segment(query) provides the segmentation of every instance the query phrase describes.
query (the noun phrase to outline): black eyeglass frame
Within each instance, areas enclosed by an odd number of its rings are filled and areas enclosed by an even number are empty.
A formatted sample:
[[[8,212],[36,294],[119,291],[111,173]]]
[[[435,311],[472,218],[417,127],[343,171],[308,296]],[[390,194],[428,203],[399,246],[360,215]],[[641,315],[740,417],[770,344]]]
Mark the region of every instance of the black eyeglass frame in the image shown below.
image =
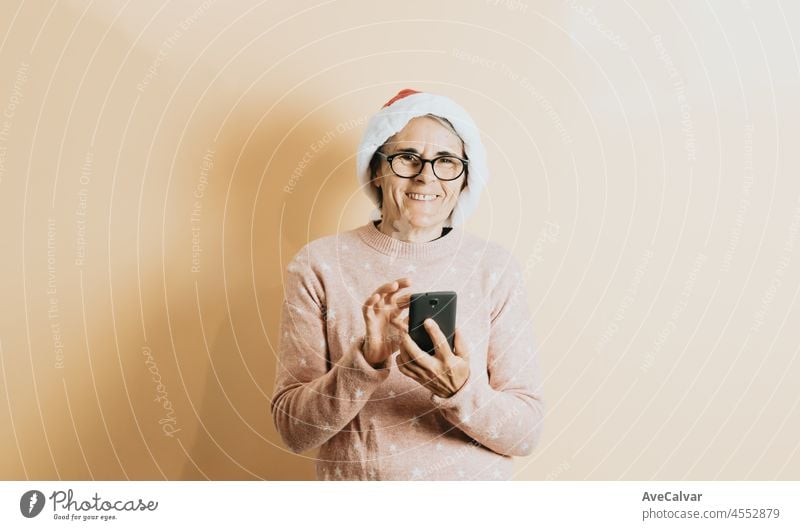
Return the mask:
[[[435,177],[440,180],[449,182],[456,180],[459,178],[466,172],[469,160],[458,157],[454,155],[443,155],[435,157],[432,159],[425,159],[415,153],[411,152],[401,151],[388,155],[380,151],[376,151],[376,154],[378,154],[385,158],[393,173],[400,178],[415,178],[421,174],[424,169],[426,163],[430,162]],[[393,168],[392,163],[393,159],[400,155],[410,155],[419,159],[422,163],[419,171],[416,175],[407,176],[399,175]],[[462,162],[462,170],[457,176],[447,179],[439,177],[435,170],[435,162],[443,158],[454,158]]]

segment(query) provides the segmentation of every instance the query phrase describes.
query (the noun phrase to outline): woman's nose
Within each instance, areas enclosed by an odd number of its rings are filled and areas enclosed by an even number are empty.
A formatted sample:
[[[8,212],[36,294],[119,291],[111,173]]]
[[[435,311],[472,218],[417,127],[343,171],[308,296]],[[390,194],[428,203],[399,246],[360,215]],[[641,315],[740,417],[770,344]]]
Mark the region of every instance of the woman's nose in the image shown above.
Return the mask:
[[[421,172],[414,178],[420,182],[427,183],[436,181],[437,179],[433,171],[433,163],[430,161],[425,161],[422,168]]]

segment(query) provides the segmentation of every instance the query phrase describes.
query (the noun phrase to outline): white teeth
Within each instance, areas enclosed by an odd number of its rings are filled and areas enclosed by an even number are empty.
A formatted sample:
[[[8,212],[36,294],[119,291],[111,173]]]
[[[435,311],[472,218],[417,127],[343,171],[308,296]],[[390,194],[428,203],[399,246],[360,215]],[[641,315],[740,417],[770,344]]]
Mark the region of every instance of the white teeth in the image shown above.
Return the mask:
[[[437,196],[435,195],[420,194],[414,193],[407,193],[407,197],[408,196],[413,199],[416,200],[428,201],[435,200]]]

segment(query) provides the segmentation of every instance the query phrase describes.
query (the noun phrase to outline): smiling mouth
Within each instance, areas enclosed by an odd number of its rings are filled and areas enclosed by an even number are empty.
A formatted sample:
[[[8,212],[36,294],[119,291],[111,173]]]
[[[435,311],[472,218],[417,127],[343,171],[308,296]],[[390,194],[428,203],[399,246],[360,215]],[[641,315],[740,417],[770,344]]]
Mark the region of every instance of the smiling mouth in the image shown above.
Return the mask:
[[[409,193],[404,194],[413,200],[420,201],[432,201],[438,198],[440,196],[433,194],[429,194]]]

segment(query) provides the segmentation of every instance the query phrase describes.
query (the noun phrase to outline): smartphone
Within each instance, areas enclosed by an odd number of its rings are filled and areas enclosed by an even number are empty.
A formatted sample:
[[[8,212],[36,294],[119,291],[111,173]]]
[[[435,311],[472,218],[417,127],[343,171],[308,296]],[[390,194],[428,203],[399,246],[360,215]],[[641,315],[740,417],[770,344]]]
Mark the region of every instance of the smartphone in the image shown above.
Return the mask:
[[[457,297],[454,291],[442,291],[440,292],[416,293],[410,295],[408,330],[410,336],[422,350],[434,355],[435,349],[431,338],[423,324],[426,318],[431,318],[437,323],[447,339],[452,352],[454,348],[454,338],[455,330]]]

